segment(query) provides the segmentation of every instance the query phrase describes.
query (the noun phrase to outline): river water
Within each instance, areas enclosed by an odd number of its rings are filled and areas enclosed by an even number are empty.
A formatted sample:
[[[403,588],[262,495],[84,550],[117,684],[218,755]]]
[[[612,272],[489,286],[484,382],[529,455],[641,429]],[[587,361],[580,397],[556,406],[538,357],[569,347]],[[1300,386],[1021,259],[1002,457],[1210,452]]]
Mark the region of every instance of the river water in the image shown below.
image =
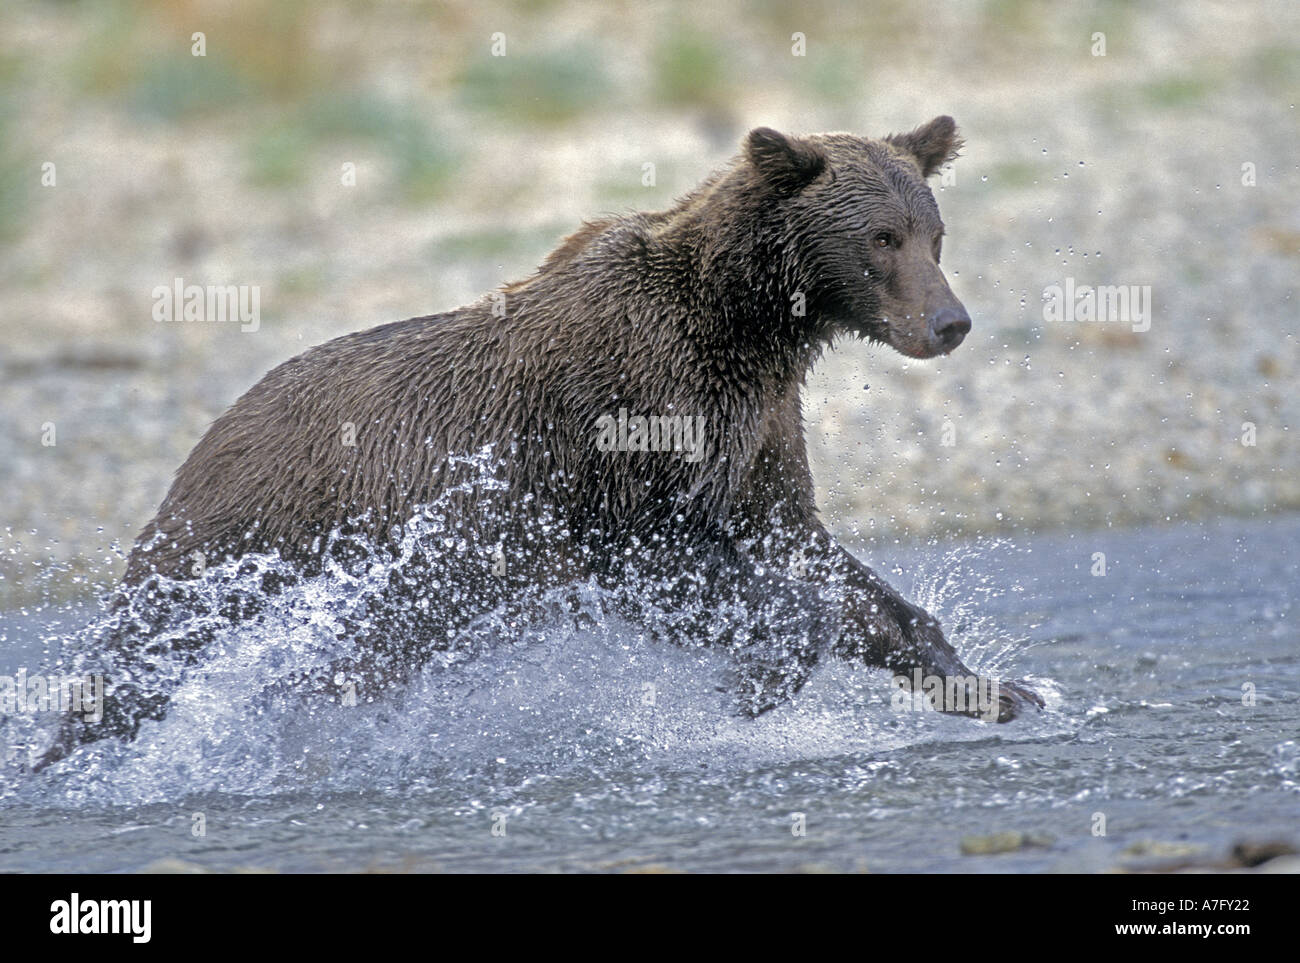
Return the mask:
[[[934,610],[968,663],[1032,682],[1049,700],[1046,712],[1002,726],[891,707],[889,675],[842,664],[822,665],[796,701],[751,722],[731,715],[720,687],[725,659],[646,640],[630,624],[553,625],[461,664],[435,668],[381,704],[304,709],[252,700],[251,659],[274,663],[278,639],[262,637],[224,652],[184,685],[166,721],[146,724],[136,744],[92,746],[35,776],[20,765],[34,717],[0,720],[7,758],[0,770],[0,871],[131,871],[161,868],[462,871],[780,870],[961,871],[1095,871],[1168,859],[1215,859],[1238,840],[1300,840],[1300,632],[1296,624],[1300,563],[1300,516],[1281,516],[964,542],[867,546],[860,554],[911,597]],[[55,641],[88,617],[84,607],[0,615],[0,675],[39,669]],[[997,832],[1022,834],[992,854],[962,853]]]

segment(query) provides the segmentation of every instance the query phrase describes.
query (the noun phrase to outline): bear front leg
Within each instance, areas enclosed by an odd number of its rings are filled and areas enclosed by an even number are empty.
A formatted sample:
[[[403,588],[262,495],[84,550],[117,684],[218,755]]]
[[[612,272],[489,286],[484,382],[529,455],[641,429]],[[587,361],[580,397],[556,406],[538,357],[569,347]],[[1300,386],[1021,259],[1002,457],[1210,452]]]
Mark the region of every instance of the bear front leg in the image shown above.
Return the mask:
[[[676,641],[726,647],[733,657],[727,688],[735,693],[737,711],[755,717],[789,700],[802,688],[822,654],[830,651],[839,632],[839,619],[816,585],[797,580],[779,568],[755,562],[725,536],[715,536],[705,541],[692,540],[690,552],[679,549],[638,568],[633,578],[623,580],[619,593],[622,612],[633,617],[651,615],[650,625],[666,628]],[[684,557],[694,560],[688,569],[681,568]]]
[[[827,541],[821,567],[842,598],[842,621],[834,652],[839,656],[890,670],[911,689],[918,673],[925,691],[937,693],[936,708],[974,717],[993,718],[990,695],[997,694],[996,719],[1007,723],[1031,708],[1042,708],[1043,699],[1022,683],[982,678],[965,666],[943,633],[937,619],[923,609],[907,601],[885,581],[846,550]]]
[[[803,687],[822,653],[831,651],[839,632],[838,621],[814,587],[751,563],[743,569],[733,595],[742,601],[733,616],[736,620],[732,645],[735,658],[733,685],[740,712],[755,717],[789,700]]]

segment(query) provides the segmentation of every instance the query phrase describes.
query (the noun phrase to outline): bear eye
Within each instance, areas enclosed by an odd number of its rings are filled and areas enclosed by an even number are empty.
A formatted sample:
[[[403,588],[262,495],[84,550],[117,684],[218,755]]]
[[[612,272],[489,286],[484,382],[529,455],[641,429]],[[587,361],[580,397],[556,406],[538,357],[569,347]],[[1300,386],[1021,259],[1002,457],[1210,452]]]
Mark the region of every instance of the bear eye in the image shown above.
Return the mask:
[[[877,248],[889,248],[895,246],[895,236],[888,232],[881,232],[874,235],[873,242]]]

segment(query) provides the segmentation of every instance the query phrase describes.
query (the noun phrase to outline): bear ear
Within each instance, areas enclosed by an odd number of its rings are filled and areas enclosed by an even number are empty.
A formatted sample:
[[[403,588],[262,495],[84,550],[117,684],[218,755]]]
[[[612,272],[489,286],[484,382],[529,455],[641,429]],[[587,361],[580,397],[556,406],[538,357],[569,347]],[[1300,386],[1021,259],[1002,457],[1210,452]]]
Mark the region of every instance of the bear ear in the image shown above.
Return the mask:
[[[956,125],[952,117],[945,115],[938,117],[909,133],[891,135],[885,138],[886,142],[913,156],[921,170],[923,177],[929,177],[945,163],[955,159],[964,142],[958,135]]]
[[[745,152],[750,162],[766,181],[781,193],[787,195],[796,193],[825,169],[826,157],[818,147],[803,139],[788,137],[768,127],[760,127],[750,131],[745,144]]]

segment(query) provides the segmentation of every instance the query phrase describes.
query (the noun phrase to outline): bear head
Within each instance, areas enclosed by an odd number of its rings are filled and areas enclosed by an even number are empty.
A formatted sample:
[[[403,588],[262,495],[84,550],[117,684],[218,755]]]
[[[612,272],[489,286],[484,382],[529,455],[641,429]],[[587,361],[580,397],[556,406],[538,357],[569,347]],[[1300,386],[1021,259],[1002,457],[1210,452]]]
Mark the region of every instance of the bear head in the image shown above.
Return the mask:
[[[941,116],[909,133],[876,140],[840,133],[793,137],[765,127],[753,130],[746,139],[744,156],[760,190],[779,213],[781,243],[791,282],[805,293],[809,315],[827,334],[846,332],[888,344],[908,357],[927,358],[950,352],[959,345],[972,326],[968,312],[952,292],[939,266],[944,226],[926,179],[955,157],[962,144],[952,117]]]

